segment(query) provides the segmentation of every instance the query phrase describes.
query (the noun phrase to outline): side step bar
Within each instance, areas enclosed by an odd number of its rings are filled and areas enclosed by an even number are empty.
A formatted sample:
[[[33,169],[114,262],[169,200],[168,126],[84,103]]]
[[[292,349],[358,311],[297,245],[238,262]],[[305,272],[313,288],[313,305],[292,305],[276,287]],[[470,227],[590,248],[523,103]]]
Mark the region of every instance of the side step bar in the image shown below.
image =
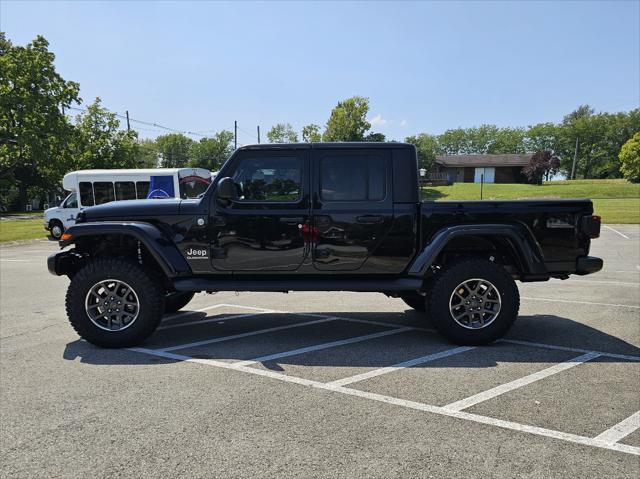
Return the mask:
[[[419,279],[402,278],[398,279],[379,279],[367,280],[330,278],[326,279],[311,279],[293,278],[286,280],[265,278],[259,279],[253,279],[232,278],[177,278],[173,280],[174,288],[178,291],[243,291],[266,292],[309,291],[342,291],[365,292],[410,291],[420,290],[423,286],[423,281]]]

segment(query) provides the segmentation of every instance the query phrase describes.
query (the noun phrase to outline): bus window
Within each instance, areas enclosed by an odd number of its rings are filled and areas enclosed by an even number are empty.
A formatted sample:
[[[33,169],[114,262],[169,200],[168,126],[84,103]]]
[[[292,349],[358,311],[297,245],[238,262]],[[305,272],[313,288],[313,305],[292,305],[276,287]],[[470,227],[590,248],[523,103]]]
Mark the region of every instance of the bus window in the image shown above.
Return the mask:
[[[95,204],[98,205],[114,201],[115,197],[113,183],[111,182],[95,182],[93,183],[95,199]]]
[[[81,205],[84,206],[93,206],[94,204],[93,188],[91,182],[80,182],[79,185]]]
[[[136,199],[136,191],[134,182],[115,182],[115,188],[116,200],[129,200]]]
[[[139,199],[146,199],[149,191],[150,183],[151,182],[145,181],[138,181],[137,183],[136,181],[137,197]]]
[[[197,198],[198,196],[206,191],[210,183],[209,181],[205,179],[198,176],[191,176],[180,179],[179,184],[180,193],[180,197],[184,199],[189,198]]]

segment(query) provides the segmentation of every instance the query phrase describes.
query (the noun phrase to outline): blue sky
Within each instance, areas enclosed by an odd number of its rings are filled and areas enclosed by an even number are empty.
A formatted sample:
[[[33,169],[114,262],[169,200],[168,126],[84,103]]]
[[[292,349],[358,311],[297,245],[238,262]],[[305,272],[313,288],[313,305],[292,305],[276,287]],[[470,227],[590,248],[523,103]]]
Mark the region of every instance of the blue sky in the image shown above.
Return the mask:
[[[324,124],[336,102],[353,95],[369,96],[374,130],[398,140],[420,132],[439,133],[449,128],[492,123],[502,126],[524,126],[538,122],[557,121],[580,104],[588,103],[599,111],[623,111],[640,106],[640,2],[345,2],[110,2],[0,1],[0,27],[15,44],[24,44],[40,33],[50,41],[59,72],[67,79],[79,82],[85,104],[100,96],[108,109],[182,130],[208,131],[233,128],[233,120],[239,121],[239,143],[253,143],[257,124],[264,134],[276,122],[291,122],[298,131],[306,123]],[[156,132],[141,131],[141,136],[156,136]]]

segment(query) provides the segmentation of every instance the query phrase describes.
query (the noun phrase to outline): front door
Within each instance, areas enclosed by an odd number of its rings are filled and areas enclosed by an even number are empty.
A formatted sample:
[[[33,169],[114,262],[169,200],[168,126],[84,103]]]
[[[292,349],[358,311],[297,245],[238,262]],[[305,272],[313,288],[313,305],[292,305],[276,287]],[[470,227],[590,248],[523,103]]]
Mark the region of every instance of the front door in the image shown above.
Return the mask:
[[[393,210],[390,149],[335,149],[313,149],[313,188],[314,192],[312,209],[313,231],[313,264],[316,269],[324,271],[357,271],[367,262],[367,272],[381,272],[382,266],[376,267],[375,251],[391,228],[393,221]]]
[[[217,200],[214,195],[210,218],[211,258],[213,269],[218,270],[240,272],[277,271],[294,271],[298,269],[306,257],[308,248],[303,235],[309,222],[310,206],[308,189],[309,179],[308,150],[266,151],[241,151],[235,159],[228,174],[233,180],[238,190],[238,199],[233,201]]]

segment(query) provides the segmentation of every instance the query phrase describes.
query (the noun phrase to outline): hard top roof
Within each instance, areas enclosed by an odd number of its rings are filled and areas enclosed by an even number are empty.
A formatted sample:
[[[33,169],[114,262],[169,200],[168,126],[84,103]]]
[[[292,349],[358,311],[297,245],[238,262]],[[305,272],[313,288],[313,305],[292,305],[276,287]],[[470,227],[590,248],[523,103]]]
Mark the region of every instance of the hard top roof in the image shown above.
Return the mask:
[[[414,148],[413,144],[398,142],[319,142],[317,143],[266,143],[246,145],[238,148],[238,150],[292,149],[329,149],[362,148],[370,149],[385,148]]]

